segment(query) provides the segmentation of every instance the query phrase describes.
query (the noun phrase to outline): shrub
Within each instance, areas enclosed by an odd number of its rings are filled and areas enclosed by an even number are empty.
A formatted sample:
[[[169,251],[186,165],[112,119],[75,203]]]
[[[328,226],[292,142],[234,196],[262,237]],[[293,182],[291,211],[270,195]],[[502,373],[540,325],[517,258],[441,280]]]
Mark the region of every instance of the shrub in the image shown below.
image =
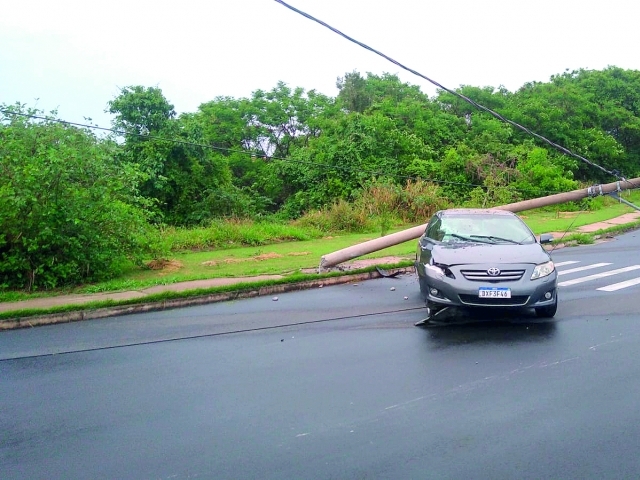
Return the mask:
[[[357,208],[352,204],[340,199],[329,206],[322,209],[309,212],[304,215],[294,222],[294,225],[308,228],[311,227],[316,228],[324,232],[365,232],[373,230],[375,223],[363,208]]]
[[[207,226],[190,228],[170,227],[163,230],[161,234],[163,241],[171,251],[190,250],[202,250],[214,248],[225,248],[241,246],[256,246],[285,241],[297,240],[299,241],[308,240],[322,236],[322,232],[315,228],[311,227],[304,228],[271,220],[257,221],[232,219],[214,220]]]
[[[22,105],[2,108],[16,113],[5,113],[0,119],[0,255],[0,287],[33,289],[54,287],[107,278],[116,274],[129,261],[139,261],[148,241],[149,229],[144,212],[135,196],[140,175],[132,165],[124,166],[117,163],[112,156],[114,145],[106,140],[98,140],[89,132],[48,120],[33,120],[23,115]],[[42,112],[28,111],[32,115]]]

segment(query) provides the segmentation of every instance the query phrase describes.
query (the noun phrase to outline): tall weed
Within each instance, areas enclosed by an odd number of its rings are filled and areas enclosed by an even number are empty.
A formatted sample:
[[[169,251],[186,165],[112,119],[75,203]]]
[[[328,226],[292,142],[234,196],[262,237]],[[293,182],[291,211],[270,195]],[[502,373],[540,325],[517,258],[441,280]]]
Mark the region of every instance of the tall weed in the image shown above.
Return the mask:
[[[308,212],[293,223],[297,226],[305,228],[314,228],[322,231],[326,233],[335,232],[367,232],[372,231],[375,227],[375,223],[367,212],[353,204],[349,203],[341,199],[322,209]]]
[[[409,180],[403,187],[382,182],[375,182],[368,186],[361,194],[356,203],[366,210],[371,215],[391,216],[401,223],[421,223],[427,221],[436,211],[449,207],[450,203],[442,194],[441,188],[437,185],[420,180],[414,181]]]
[[[215,220],[207,227],[185,228],[169,227],[161,233],[165,243],[171,251],[192,250],[201,250],[215,248],[228,248],[242,246],[256,246],[294,240],[302,241],[322,237],[322,231],[311,227],[302,228],[295,225],[275,222],[230,219],[226,220]]]

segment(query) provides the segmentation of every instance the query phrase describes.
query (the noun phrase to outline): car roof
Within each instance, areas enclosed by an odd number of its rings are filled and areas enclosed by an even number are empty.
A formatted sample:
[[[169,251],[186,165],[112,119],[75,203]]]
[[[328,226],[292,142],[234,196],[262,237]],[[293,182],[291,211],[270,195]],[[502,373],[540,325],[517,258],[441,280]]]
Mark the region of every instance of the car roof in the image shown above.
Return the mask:
[[[495,208],[484,209],[476,208],[456,208],[452,209],[442,210],[437,213],[437,215],[442,216],[472,215],[495,215],[510,216],[514,216],[516,215],[512,212]]]

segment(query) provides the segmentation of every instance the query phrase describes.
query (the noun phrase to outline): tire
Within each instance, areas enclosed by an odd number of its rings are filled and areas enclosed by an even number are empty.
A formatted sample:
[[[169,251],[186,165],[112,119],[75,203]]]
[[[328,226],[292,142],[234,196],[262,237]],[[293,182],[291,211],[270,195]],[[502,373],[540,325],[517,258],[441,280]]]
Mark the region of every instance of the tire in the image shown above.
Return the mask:
[[[551,305],[540,307],[535,308],[536,315],[540,318],[553,318],[557,311],[558,301],[556,292],[554,303]]]

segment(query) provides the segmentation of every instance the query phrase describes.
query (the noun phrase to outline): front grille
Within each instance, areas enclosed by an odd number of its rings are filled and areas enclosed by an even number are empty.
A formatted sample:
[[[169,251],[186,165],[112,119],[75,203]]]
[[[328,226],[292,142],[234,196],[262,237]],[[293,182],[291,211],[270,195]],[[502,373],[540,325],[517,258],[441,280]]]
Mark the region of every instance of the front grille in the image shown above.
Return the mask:
[[[523,295],[517,295],[510,298],[481,298],[475,295],[461,294],[459,296],[461,302],[467,305],[490,306],[522,306],[526,304],[529,299],[529,296]]]
[[[511,270],[501,270],[499,275],[496,276],[492,276],[488,274],[487,270],[461,270],[461,274],[469,281],[477,281],[497,283],[497,282],[516,281],[520,280],[526,271],[523,269]]]

